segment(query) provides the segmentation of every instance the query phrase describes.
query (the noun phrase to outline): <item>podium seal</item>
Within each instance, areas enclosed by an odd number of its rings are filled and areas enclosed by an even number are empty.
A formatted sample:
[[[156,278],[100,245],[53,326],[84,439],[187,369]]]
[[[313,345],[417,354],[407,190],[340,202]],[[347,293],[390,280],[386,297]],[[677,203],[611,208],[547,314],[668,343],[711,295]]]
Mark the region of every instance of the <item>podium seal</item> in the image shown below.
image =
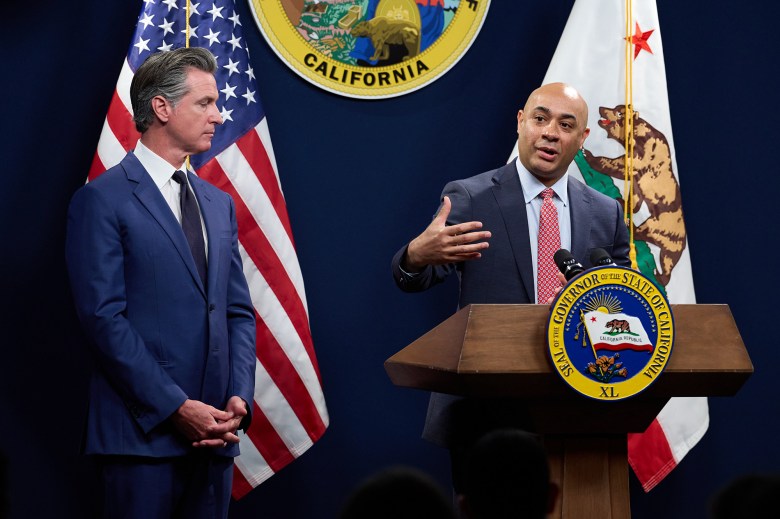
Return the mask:
[[[594,399],[608,401],[621,400],[636,395],[651,385],[662,373],[672,352],[674,337],[674,322],[668,300],[652,281],[637,271],[619,266],[605,266],[587,270],[571,280],[552,303],[547,332],[549,354],[556,371],[566,383],[581,394]]]

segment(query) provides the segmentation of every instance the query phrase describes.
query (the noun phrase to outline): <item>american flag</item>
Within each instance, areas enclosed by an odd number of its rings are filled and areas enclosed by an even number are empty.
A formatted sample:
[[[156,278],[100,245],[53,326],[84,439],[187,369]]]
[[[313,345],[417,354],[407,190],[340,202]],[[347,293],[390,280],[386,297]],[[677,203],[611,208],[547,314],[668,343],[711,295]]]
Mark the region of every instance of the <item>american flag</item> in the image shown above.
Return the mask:
[[[217,57],[216,81],[220,94],[218,104],[224,123],[217,131],[209,151],[191,158],[191,164],[198,175],[231,195],[235,201],[244,271],[248,282],[257,319],[257,370],[252,424],[241,442],[241,455],[236,459],[233,496],[240,498],[303,453],[325,433],[329,420],[310,331],[305,291],[264,112],[259,97],[240,18],[233,0],[210,0],[194,3],[184,0],[143,0],[144,4],[108,111],[89,176],[90,180],[117,163],[133,148],[140,137],[133,124],[129,90],[134,71],[153,53],[185,46],[185,38],[189,34],[189,45],[207,48]]]

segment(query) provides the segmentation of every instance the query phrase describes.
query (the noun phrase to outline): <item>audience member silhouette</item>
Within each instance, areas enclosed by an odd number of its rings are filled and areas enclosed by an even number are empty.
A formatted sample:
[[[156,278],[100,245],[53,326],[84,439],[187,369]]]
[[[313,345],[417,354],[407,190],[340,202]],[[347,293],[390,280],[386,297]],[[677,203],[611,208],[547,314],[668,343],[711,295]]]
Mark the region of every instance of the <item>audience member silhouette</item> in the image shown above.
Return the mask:
[[[777,500],[780,495],[780,474],[752,474],[738,477],[717,492],[710,501],[710,513],[711,519],[773,519],[779,516]]]
[[[483,398],[471,397],[456,401],[450,407],[450,419],[453,427],[449,434],[448,442],[451,460],[452,486],[455,494],[463,494],[465,486],[465,476],[467,461],[470,453],[476,443],[487,434],[492,431],[502,429],[515,429],[533,432],[534,426],[525,403],[517,399],[505,398]]]
[[[538,436],[519,429],[497,429],[486,434],[475,443],[467,458],[463,491],[459,498],[459,505],[462,516],[468,519],[543,519],[554,507],[558,489],[551,481],[546,453]]]
[[[432,478],[420,470],[403,466],[398,466],[385,469],[370,477],[358,486],[348,498],[341,512],[340,519],[456,519],[455,511],[450,500]]]

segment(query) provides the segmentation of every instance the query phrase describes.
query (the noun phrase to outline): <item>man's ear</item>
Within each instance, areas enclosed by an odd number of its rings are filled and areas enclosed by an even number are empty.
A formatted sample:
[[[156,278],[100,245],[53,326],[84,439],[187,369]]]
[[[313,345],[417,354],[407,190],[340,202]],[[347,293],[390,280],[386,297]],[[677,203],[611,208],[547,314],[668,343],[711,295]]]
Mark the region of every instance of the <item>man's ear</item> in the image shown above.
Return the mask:
[[[583,132],[582,140],[579,147],[582,148],[584,145],[585,140],[586,140],[590,133],[590,128],[588,127],[587,126]]]
[[[170,117],[172,109],[173,108],[171,104],[168,100],[161,96],[155,96],[151,101],[151,106],[153,111],[157,117],[161,122],[166,123]]]

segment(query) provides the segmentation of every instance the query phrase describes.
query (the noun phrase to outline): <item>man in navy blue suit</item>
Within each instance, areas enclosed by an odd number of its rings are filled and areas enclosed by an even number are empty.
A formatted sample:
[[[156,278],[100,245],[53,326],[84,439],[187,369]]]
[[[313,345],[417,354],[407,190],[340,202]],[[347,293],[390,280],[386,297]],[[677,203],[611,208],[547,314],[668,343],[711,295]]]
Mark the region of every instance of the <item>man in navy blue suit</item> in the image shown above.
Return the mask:
[[[186,171],[186,156],[207,151],[222,119],[217,108],[216,61],[206,49],[183,49],[151,55],[136,71],[130,89],[136,128],[142,134],[139,144],[122,161],[76,192],[69,207],[66,258],[76,307],[96,363],[91,380],[85,451],[100,460],[105,518],[226,518],[232,482],[233,458],[238,455],[238,429],[248,427],[254,390],[255,356],[255,316],[239,254],[234,203],[228,195]]]
[[[534,90],[517,116],[518,159],[499,168],[466,179],[450,182],[444,187],[441,206],[430,225],[418,236],[396,253],[392,262],[393,276],[398,286],[407,293],[425,290],[443,281],[450,274],[456,271],[460,282],[459,308],[471,304],[525,304],[551,301],[537,293],[537,252],[542,192],[549,188],[554,192],[552,200],[557,211],[560,235],[559,248],[568,249],[585,267],[589,267],[590,250],[604,248],[619,265],[630,266],[627,228],[618,202],[586,186],[566,173],[568,168],[589,134],[587,105],[575,88],[561,83],[551,83]],[[423,437],[452,450],[454,475],[461,460],[454,451],[474,439],[487,428],[502,426],[531,427],[517,402],[481,402],[435,393],[431,397]]]

